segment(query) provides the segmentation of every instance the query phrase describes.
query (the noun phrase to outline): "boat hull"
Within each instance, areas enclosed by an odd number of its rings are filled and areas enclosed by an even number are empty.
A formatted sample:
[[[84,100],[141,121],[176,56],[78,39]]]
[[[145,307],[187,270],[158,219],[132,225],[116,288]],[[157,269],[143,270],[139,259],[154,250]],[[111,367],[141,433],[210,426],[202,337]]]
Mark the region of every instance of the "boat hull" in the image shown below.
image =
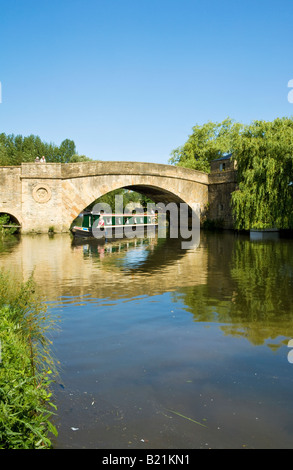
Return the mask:
[[[150,224],[146,225],[138,225],[119,227],[120,228],[108,226],[103,229],[99,229],[98,233],[93,234],[92,228],[87,228],[75,226],[71,230],[74,237],[80,239],[88,239],[92,238],[98,240],[109,240],[113,239],[114,240],[121,239],[139,237],[137,238],[143,237],[147,235],[151,236],[155,233],[157,228],[157,224]]]
[[[82,215],[82,226],[74,226],[71,230],[75,238],[79,238],[86,239],[90,238],[103,239],[117,239],[139,237],[143,236],[146,229],[150,234],[158,224],[157,218],[155,214],[150,214],[146,213],[140,214],[105,214],[101,211],[100,213],[85,211]]]

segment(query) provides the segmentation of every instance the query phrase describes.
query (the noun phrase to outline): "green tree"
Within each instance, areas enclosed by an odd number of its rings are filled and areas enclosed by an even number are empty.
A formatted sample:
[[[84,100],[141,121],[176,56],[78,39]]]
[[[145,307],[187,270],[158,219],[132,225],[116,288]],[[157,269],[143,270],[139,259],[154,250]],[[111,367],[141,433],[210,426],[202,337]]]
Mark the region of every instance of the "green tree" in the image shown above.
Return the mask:
[[[242,126],[238,123],[233,122],[229,117],[220,123],[209,122],[202,125],[197,125],[192,128],[193,132],[189,137],[186,143],[182,146],[172,151],[169,161],[172,164],[201,171],[208,172],[210,171],[210,162],[222,156],[233,152],[233,145],[235,138],[239,133]]]
[[[1,152],[1,156],[4,160],[0,163],[3,165],[16,165],[18,164],[17,160],[16,155],[14,140],[14,134],[6,136],[3,132],[0,136],[1,146],[2,151]]]
[[[74,141],[69,139],[65,139],[61,144],[59,148],[61,163],[65,163],[69,162],[72,157],[76,154],[76,147]]]
[[[236,228],[241,229],[262,229],[276,227],[282,229],[293,228],[293,120],[288,118],[278,118],[272,122],[256,121],[244,128],[234,140],[234,157],[237,161],[239,187],[232,195],[232,203],[235,220]]]
[[[0,136],[0,164],[3,166],[8,165],[7,153],[6,148],[6,135],[3,133],[1,133]]]
[[[74,162],[90,161],[90,159],[83,155],[77,155],[76,148],[74,141],[66,138],[59,147],[55,144],[42,141],[39,136],[31,135],[23,137],[22,135],[15,136],[14,134],[8,135],[1,133],[0,136],[0,166],[6,166],[19,165],[23,162],[34,162],[37,157],[45,156],[47,162],[59,162],[63,163]]]
[[[96,203],[103,203],[108,204],[113,212],[115,209],[115,196],[118,195],[123,197],[123,211],[129,203],[136,203],[138,207],[142,206],[143,207],[147,207],[147,202],[154,202],[145,196],[135,191],[132,191],[128,189],[123,188],[119,188],[119,189],[111,191],[97,199],[91,204],[87,208],[88,210],[92,210]]]
[[[91,161],[92,161],[92,159],[84,155],[75,154],[71,156],[68,163],[84,162]]]

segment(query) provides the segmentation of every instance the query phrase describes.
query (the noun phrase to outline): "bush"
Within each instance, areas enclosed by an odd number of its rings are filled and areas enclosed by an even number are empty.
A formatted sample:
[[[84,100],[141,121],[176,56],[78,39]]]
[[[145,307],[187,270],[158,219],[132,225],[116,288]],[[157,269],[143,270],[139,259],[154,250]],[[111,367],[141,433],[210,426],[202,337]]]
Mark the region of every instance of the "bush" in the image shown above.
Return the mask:
[[[47,331],[55,325],[55,321],[46,314],[46,305],[36,293],[35,286],[32,279],[26,282],[15,285],[15,281],[7,274],[0,272],[0,338],[2,349],[0,368],[0,449],[29,449],[48,448],[52,447],[50,434],[57,435],[57,431],[51,421],[54,412],[55,406],[51,401],[50,385],[56,372],[56,368],[50,352],[50,346],[51,342],[46,335]]]

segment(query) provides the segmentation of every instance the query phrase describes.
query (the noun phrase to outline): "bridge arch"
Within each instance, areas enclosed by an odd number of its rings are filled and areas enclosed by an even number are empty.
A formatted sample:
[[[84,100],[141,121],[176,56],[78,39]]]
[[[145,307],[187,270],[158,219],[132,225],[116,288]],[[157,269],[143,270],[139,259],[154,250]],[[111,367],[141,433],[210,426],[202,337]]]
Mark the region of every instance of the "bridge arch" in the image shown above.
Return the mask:
[[[173,202],[177,203],[184,202],[193,210],[199,210],[204,211],[208,204],[209,178],[207,174],[193,170],[168,165],[158,164],[127,162],[108,162],[92,161],[68,164],[54,163],[23,163],[17,167],[0,167],[0,212],[8,212],[21,224],[23,233],[34,232],[48,232],[49,228],[54,227],[55,232],[68,232],[72,222],[81,211],[101,196],[118,188],[128,188],[148,195],[152,200],[166,204]]]
[[[112,190],[106,193],[101,195],[97,198],[90,202],[90,206],[99,198],[104,196],[116,190],[122,189],[134,191],[140,194],[144,195],[150,199],[156,204],[163,203],[163,207],[166,207],[167,213],[167,218],[170,214],[171,210],[173,214],[173,208],[174,204],[178,206],[178,210],[180,204],[188,204],[187,202],[173,192],[157,186],[153,186],[144,184],[134,185],[113,188]],[[113,199],[113,208],[111,205],[111,211],[114,212],[122,210],[116,207]],[[191,214],[191,208],[189,205],[188,208],[189,214]],[[83,207],[83,209],[76,215],[78,215],[87,207]],[[120,204],[120,200],[118,203]],[[179,216],[179,210],[178,213]]]
[[[176,204],[183,203],[187,203],[187,201],[183,200],[181,195],[176,194],[168,189],[156,186],[147,185],[143,184],[139,184],[141,185],[126,186],[125,189],[129,189],[137,192],[143,194],[151,199],[156,203],[163,202],[165,205],[171,202],[175,202]]]
[[[104,176],[96,175],[85,177],[81,179],[67,179],[64,183],[64,198],[68,203],[65,208],[68,215],[67,224],[70,226],[74,219],[87,207],[100,197],[113,191],[121,188],[128,189],[144,194],[157,203],[162,203],[166,205],[173,203],[179,204],[184,203],[188,205],[190,209],[198,212],[198,208],[203,209],[207,201],[207,187],[201,183],[192,182],[168,177],[147,175],[124,175],[110,175]],[[66,197],[66,192],[70,193],[70,196]]]

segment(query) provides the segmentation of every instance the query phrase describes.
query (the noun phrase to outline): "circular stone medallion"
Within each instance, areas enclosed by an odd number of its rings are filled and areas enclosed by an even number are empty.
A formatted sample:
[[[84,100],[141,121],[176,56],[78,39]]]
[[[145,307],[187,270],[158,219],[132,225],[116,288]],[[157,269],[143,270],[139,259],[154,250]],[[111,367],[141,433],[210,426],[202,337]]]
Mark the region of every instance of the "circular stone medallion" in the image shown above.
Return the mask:
[[[44,184],[37,184],[33,189],[33,197],[36,202],[40,203],[44,203],[48,202],[51,198],[51,191],[48,185]]]

